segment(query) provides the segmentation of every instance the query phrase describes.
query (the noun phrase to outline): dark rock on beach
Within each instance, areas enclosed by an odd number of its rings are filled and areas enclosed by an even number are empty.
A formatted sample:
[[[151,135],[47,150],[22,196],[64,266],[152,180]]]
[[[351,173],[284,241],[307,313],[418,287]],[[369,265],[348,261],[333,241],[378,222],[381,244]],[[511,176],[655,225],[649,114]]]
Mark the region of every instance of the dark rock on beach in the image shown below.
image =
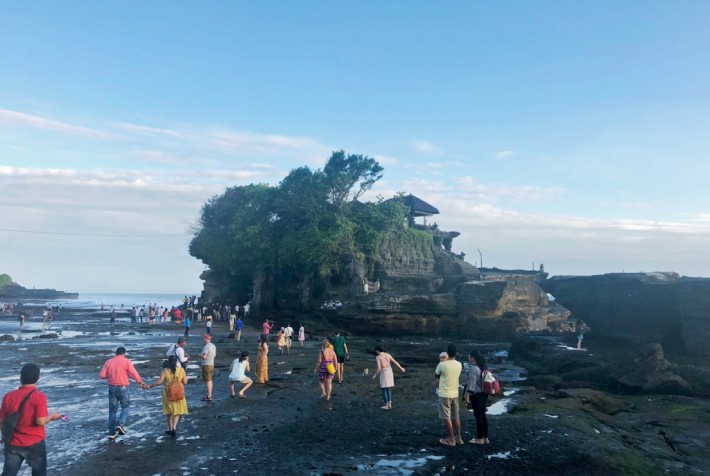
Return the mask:
[[[650,374],[659,370],[683,377],[695,395],[697,384],[690,376],[702,376],[705,368],[700,362],[678,362],[662,353],[662,348],[632,349],[591,341],[597,347],[583,351],[572,350],[555,334],[539,334],[518,338],[511,344],[492,344],[452,338],[463,354],[476,347],[489,356],[505,390],[516,393],[489,398],[489,403],[497,407],[507,402],[509,412],[490,416],[490,445],[468,444],[475,435],[474,416],[462,406],[461,415],[465,444],[447,448],[437,443],[445,431],[437,415],[433,371],[449,340],[436,337],[405,337],[346,336],[350,354],[343,384],[335,384],[331,401],[321,399],[313,371],[323,333],[315,331],[303,350],[296,344],[289,355],[280,355],[273,344],[269,356],[269,383],[250,388],[245,399],[229,398],[228,366],[243,349],[251,352],[253,369],[260,320],[247,320],[246,342],[235,343],[222,320],[214,323],[217,352],[213,403],[200,402],[205,390],[197,368],[189,369],[190,383],[185,387],[190,413],[180,421],[177,439],[165,438],[159,389],[142,392],[135,385],[127,435],[113,444],[105,442],[105,384],[97,379],[98,370],[118,345],[125,345],[139,372],[150,383],[157,377],[168,345],[182,335],[182,327],[172,324],[130,324],[127,319],[119,320],[109,336],[107,315],[99,318],[86,313],[76,328],[61,330],[65,337],[70,329],[84,333],[72,345],[55,345],[55,341],[3,342],[6,368],[19,368],[29,355],[43,368],[56,369],[40,382],[40,388],[58,376],[58,386],[45,388],[51,408],[62,411],[59,401],[93,404],[90,415],[77,406],[70,423],[47,426],[50,474],[84,475],[231,474],[357,475],[366,474],[468,475],[473,474],[589,474],[596,475],[701,473],[710,463],[706,448],[710,441],[710,403],[707,398],[659,393]],[[380,386],[371,378],[375,367],[373,347],[382,343],[407,370],[395,373],[393,411],[380,410]],[[197,355],[202,344],[199,335],[189,337],[188,354]],[[511,361],[524,367],[529,380],[519,380],[520,370]],[[54,325],[62,327],[69,310],[58,316]],[[631,373],[636,357],[639,375]],[[29,346],[30,353],[15,351]]]

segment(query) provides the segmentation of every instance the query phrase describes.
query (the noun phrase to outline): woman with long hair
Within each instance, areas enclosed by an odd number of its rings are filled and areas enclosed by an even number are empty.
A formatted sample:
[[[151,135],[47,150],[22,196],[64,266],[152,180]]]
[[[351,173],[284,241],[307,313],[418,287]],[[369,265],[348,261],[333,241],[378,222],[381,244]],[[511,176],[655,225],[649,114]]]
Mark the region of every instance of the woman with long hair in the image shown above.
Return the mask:
[[[478,351],[474,350],[469,353],[468,360],[470,364],[468,374],[466,400],[473,410],[476,423],[476,438],[471,440],[470,443],[479,444],[485,444],[489,443],[488,434],[488,423],[486,413],[488,395],[484,393],[482,388],[483,382],[483,371],[487,370],[485,357]]]
[[[255,375],[256,373],[256,383],[262,384],[268,381],[268,354],[269,350],[266,335],[261,335],[258,347]]]
[[[379,376],[380,385],[384,402],[384,404],[381,408],[385,410],[392,410],[392,389],[394,386],[394,379],[392,367],[392,364],[396,365],[402,373],[406,371],[380,344],[374,348],[377,355],[376,360],[377,368],[372,378],[374,379]]]
[[[245,384],[238,394],[239,398],[246,398],[245,392],[253,383],[252,379],[246,376],[246,372],[250,372],[249,358],[249,354],[247,351],[243,351],[238,359],[235,359],[232,363],[230,367],[229,382],[230,380],[230,395],[233,399],[235,396],[235,383]]]
[[[332,391],[332,384],[335,372],[335,364],[337,361],[337,357],[328,339],[325,339],[322,344],[322,348],[318,355],[314,372],[318,375],[321,392],[321,398],[325,397],[327,401],[330,400]],[[328,364],[331,364],[333,369],[333,373],[328,372]]]
[[[165,432],[173,438],[176,438],[176,431],[180,416],[188,414],[188,409],[185,397],[177,401],[170,401],[168,398],[168,386],[175,380],[179,380],[183,385],[187,384],[187,377],[183,368],[177,366],[177,355],[171,355],[168,359],[168,365],[163,370],[157,381],[147,387],[152,388],[164,383],[162,395],[162,413],[166,416],[168,428]]]

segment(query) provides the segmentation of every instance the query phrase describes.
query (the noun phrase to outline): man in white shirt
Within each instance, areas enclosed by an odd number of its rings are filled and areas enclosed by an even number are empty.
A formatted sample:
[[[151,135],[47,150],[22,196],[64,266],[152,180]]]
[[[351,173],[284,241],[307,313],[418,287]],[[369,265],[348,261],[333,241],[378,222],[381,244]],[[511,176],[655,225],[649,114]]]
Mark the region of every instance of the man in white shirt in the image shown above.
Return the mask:
[[[287,353],[290,354],[290,350],[292,342],[292,337],[294,333],[294,329],[290,326],[290,322],[285,329],[284,332],[285,337],[286,341],[286,345]]]
[[[200,400],[211,403],[212,398],[214,363],[216,355],[216,349],[215,345],[211,343],[212,336],[209,334],[203,334],[204,345],[201,354],[202,378],[206,385],[207,395]]]
[[[180,336],[176,344],[171,345],[166,353],[166,355],[168,358],[174,354],[177,358],[177,366],[185,368],[189,360],[189,355],[186,354],[184,350],[187,340],[186,336]]]

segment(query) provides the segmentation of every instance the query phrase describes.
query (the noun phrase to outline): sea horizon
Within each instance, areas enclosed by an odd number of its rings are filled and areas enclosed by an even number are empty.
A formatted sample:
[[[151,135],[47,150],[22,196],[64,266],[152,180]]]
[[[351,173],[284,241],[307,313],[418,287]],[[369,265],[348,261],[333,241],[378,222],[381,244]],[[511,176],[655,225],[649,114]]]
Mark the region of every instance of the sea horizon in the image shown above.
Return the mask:
[[[78,292],[78,299],[59,299],[46,301],[46,303],[54,306],[61,305],[62,307],[84,309],[91,309],[100,308],[102,303],[106,309],[111,306],[118,308],[122,305],[126,308],[130,309],[133,305],[140,306],[151,304],[155,304],[159,306],[166,307],[177,306],[183,303],[184,296],[199,296],[200,293],[149,293],[143,292],[139,293],[95,292],[87,293]]]

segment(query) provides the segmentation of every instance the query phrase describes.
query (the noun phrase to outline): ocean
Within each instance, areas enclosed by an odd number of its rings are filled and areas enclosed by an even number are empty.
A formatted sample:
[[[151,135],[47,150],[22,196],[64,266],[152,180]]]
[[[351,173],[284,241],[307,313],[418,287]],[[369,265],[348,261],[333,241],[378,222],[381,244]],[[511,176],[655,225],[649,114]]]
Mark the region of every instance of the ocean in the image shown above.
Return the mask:
[[[78,299],[63,299],[48,301],[48,304],[55,306],[60,305],[63,307],[79,309],[99,309],[102,303],[106,309],[113,305],[116,309],[120,309],[122,304],[125,308],[130,309],[133,305],[140,306],[148,304],[156,304],[163,307],[177,306],[182,304],[185,294],[145,293],[80,293]],[[192,295],[199,295],[198,292]]]

